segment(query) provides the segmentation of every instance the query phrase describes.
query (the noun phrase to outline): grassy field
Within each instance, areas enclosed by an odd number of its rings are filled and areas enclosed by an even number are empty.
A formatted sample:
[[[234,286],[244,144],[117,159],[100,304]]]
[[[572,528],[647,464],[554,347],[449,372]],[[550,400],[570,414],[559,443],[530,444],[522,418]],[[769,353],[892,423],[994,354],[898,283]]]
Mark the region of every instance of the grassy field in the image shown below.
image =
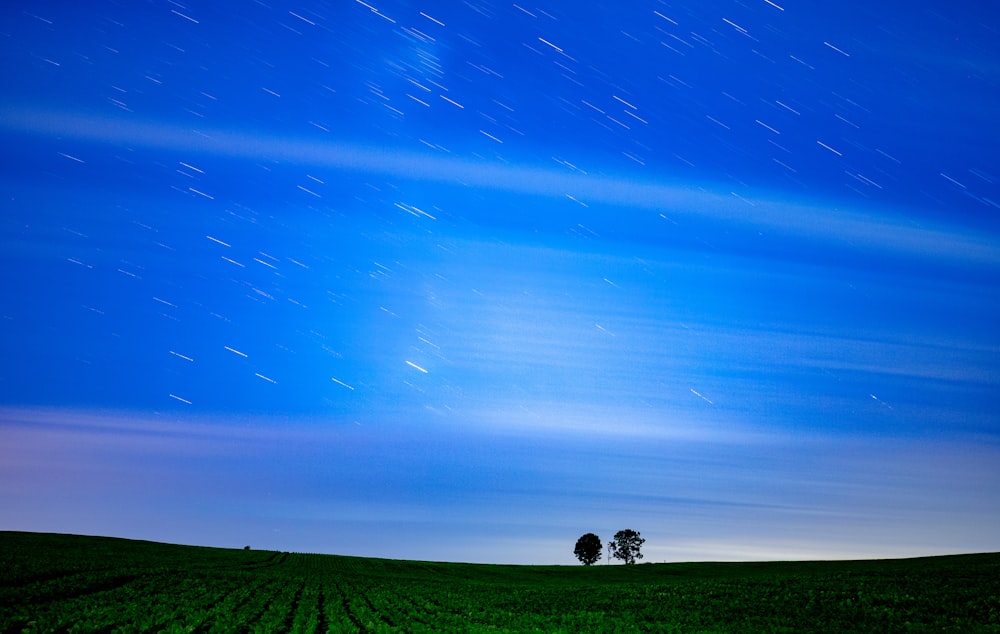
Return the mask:
[[[1000,553],[880,561],[645,564],[630,566],[506,566],[439,563],[183,546],[109,538],[0,531],[0,632],[491,632],[1000,632]]]

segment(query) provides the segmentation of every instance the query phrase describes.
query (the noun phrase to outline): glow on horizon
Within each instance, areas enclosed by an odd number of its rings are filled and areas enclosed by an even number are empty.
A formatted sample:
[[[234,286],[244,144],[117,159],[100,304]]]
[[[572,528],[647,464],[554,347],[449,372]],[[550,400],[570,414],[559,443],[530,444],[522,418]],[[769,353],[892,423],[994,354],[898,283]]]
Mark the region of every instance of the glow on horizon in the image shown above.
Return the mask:
[[[655,457],[658,444],[620,436],[626,430],[579,427],[550,441],[562,446],[547,467],[529,448],[545,440],[497,425],[464,427],[439,423],[418,434],[410,426],[379,430],[377,421],[358,427],[320,419],[289,423],[261,417],[193,417],[174,414],[4,407],[0,412],[4,441],[0,493],[7,502],[4,529],[100,534],[225,547],[249,543],[258,548],[397,558],[503,563],[574,563],[570,545],[581,525],[608,536],[618,525],[635,524],[647,538],[646,561],[887,558],[930,555],[993,548],[991,529],[1000,519],[1000,512],[989,503],[1000,491],[993,464],[1000,460],[1000,448],[969,440],[941,442],[929,449],[917,441],[894,441],[888,446],[816,436],[811,440],[775,431],[761,435],[756,447],[728,433],[669,441],[677,466],[654,477],[639,465]],[[426,498],[434,470],[412,478],[403,469],[376,475],[367,461],[415,463],[407,448],[418,437],[449,452],[488,446],[509,461],[505,468],[534,474],[535,486],[507,488],[484,479],[454,499],[442,493]],[[582,476],[577,492],[558,475],[569,463],[593,461],[595,443],[614,453],[629,448],[620,460],[601,456],[602,468],[617,464],[616,483],[601,488],[599,477]],[[776,463],[766,445],[795,445],[802,458],[794,464]],[[681,498],[653,492],[670,482],[701,497]],[[716,465],[708,474],[686,473],[687,466],[703,460]],[[808,463],[813,476],[803,482],[792,473]],[[291,459],[300,461],[299,473],[282,469]],[[315,488],[324,479],[333,486]],[[361,484],[374,478],[382,485]]]

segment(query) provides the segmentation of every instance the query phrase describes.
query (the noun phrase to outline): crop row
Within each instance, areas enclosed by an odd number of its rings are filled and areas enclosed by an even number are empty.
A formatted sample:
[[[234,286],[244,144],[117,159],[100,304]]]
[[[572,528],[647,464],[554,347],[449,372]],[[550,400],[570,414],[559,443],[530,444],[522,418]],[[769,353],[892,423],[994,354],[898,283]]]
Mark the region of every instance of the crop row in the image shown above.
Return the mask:
[[[238,577],[223,578],[201,577],[151,576],[134,580],[114,588],[98,590],[52,601],[25,604],[3,612],[0,627],[4,631],[16,631],[15,626],[27,631],[47,632],[52,631],[86,632],[115,630],[125,632],[165,629],[176,631],[202,629],[206,623],[213,624],[222,616],[242,618],[247,615],[243,605],[263,582],[249,583]]]
[[[86,538],[79,549],[47,548],[49,537],[20,536],[15,548],[0,548],[0,634],[27,632],[200,632],[241,633],[287,631],[303,633],[486,631],[817,631],[939,631],[1000,632],[1000,555],[895,563],[864,562],[744,565],[695,564],[593,568],[481,566],[181,547],[119,542],[117,556],[111,542]],[[40,548],[24,547],[33,538]]]
[[[345,575],[338,581],[309,582],[255,570],[226,570],[209,572],[161,573],[132,578],[103,573],[71,575],[21,588],[33,590],[32,598],[0,610],[0,632],[99,631],[135,632],[156,631],[179,632],[415,632],[475,630],[515,631],[537,629],[549,631],[613,630],[660,630],[666,624],[683,629],[721,628],[736,632],[824,623],[826,627],[851,631],[889,631],[903,619],[949,627],[969,627],[991,623],[1000,630],[1000,608],[996,596],[966,595],[962,605],[948,604],[935,617],[919,599],[921,580],[911,580],[905,593],[896,584],[874,574],[852,578],[721,580],[680,580],[670,583],[564,587],[465,583]]]
[[[394,583],[308,583],[238,576],[226,578],[147,579],[71,598],[0,611],[0,632],[252,632],[332,632],[533,631],[655,631],[673,628],[682,631],[715,629],[746,632],[779,629],[813,629],[820,623],[828,631],[892,631],[909,621],[938,629],[973,631],[1000,631],[997,596],[985,596],[958,607],[954,603],[936,608],[938,615],[927,615],[927,605],[918,605],[913,598],[880,592],[860,594],[842,587],[801,587],[768,581],[730,584],[718,581],[581,589],[568,595],[539,588],[469,588],[467,592],[429,587],[411,587],[403,594]]]
[[[551,628],[553,614],[515,606],[500,608],[484,598],[487,588],[471,594],[449,592],[438,586],[400,585],[384,578],[380,584],[373,579],[320,584],[239,574],[199,576],[160,575],[131,580],[117,587],[80,593],[73,597],[29,603],[0,612],[0,632],[77,632],[112,631],[125,633],[153,631],[178,632],[346,632],[429,632],[441,630]],[[608,621],[606,614],[586,614],[558,620],[567,625],[590,626]],[[520,594],[498,593],[515,602]]]

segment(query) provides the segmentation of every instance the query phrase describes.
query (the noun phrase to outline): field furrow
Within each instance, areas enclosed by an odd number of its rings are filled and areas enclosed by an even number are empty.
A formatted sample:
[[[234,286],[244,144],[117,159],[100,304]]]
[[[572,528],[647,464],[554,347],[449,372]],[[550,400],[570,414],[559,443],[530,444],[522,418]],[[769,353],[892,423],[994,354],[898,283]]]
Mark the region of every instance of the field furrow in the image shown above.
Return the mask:
[[[285,631],[293,632],[297,634],[312,634],[319,631],[321,627],[325,627],[325,619],[322,619],[321,592],[320,587],[316,584],[306,583],[301,585],[295,598],[294,613]]]
[[[331,584],[327,587],[336,595],[336,601],[328,601],[327,608],[328,628],[330,632],[364,632],[368,631],[353,605],[353,593],[351,589],[340,584]]]
[[[469,622],[466,616],[452,606],[446,606],[435,600],[432,592],[418,592],[414,588],[395,588],[395,597],[398,603],[396,614],[405,615],[406,630],[414,632],[427,632],[440,631],[441,627],[458,630]]]
[[[384,591],[371,588],[354,590],[355,596],[352,604],[358,607],[355,612],[368,630],[378,630],[393,629],[397,626],[392,617],[393,605],[380,599]],[[372,601],[372,596],[376,596],[376,601]]]
[[[272,632],[285,632],[289,630],[293,618],[297,598],[302,588],[302,584],[294,581],[276,581],[271,584],[270,593],[261,593],[262,610],[256,614],[254,610],[247,611],[247,621],[250,632],[265,634]]]
[[[706,563],[592,567],[487,566],[184,547],[123,540],[0,532],[0,634],[67,632],[195,632],[237,634],[278,631],[311,634],[373,632],[574,632],[589,631],[612,632],[869,632],[942,631],[1000,633],[1000,553],[901,560],[829,562]]]

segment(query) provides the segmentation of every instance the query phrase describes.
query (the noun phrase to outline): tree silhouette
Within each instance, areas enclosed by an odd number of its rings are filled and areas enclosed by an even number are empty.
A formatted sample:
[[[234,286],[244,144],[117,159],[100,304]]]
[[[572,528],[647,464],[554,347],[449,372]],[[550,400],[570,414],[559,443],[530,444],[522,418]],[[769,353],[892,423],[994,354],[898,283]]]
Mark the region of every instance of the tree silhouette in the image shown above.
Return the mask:
[[[623,560],[625,564],[634,564],[636,559],[644,558],[640,551],[645,539],[641,538],[639,532],[630,529],[626,529],[617,532],[614,537],[613,541],[608,544],[609,549],[615,558]]]
[[[586,533],[577,540],[574,552],[575,556],[585,565],[590,565],[599,561],[603,547],[600,538],[596,535],[592,533]]]

